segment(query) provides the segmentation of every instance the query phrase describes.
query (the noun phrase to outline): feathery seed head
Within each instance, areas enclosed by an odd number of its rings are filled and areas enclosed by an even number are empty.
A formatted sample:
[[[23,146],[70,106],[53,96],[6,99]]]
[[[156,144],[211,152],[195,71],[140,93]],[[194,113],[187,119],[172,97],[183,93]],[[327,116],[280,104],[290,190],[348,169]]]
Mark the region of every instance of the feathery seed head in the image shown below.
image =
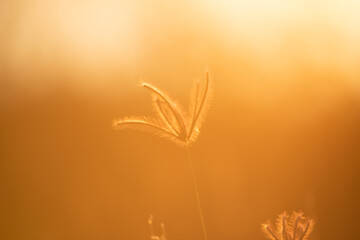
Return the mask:
[[[158,116],[157,118],[137,117],[129,117],[113,120],[113,128],[118,129],[131,128],[150,132],[173,141],[181,146],[190,146],[197,138],[200,132],[199,130],[203,122],[211,103],[213,89],[209,74],[207,70],[206,75],[205,84],[201,90],[199,81],[196,81],[190,103],[190,108],[189,113],[184,112],[179,105],[172,99],[159,89],[149,83],[141,82],[140,86],[144,87],[151,91],[152,97],[152,101],[155,111]]]

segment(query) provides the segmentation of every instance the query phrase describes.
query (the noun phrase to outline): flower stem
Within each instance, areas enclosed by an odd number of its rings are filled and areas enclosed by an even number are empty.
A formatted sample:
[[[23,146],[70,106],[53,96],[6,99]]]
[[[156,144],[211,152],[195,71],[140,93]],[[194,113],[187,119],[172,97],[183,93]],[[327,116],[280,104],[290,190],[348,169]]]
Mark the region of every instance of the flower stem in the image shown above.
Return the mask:
[[[196,197],[197,203],[198,208],[201,220],[202,227],[203,231],[204,237],[205,240],[208,240],[207,236],[207,232],[205,227],[204,218],[201,206],[199,194],[196,178],[194,169],[190,152],[189,148],[186,148],[189,164],[191,169],[193,184]]]

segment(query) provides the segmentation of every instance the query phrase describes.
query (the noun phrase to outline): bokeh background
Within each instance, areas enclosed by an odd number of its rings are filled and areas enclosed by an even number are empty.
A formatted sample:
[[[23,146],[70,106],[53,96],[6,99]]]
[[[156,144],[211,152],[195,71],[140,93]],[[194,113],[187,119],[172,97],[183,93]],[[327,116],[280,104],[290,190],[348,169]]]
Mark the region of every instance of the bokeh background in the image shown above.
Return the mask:
[[[174,144],[146,133],[128,130],[116,131],[111,129],[112,119],[128,115],[152,115],[149,92],[136,86],[140,80],[148,81],[166,91],[186,107],[193,80],[203,78],[205,69],[209,68],[215,87],[214,100],[198,141],[191,147],[209,239],[264,239],[259,225],[283,211],[302,210],[317,221],[312,240],[360,239],[359,224],[360,180],[360,32],[359,1],[314,0],[310,1],[261,0],[243,1],[227,0],[171,1],[91,0],[87,1],[33,0],[0,0],[0,240],[24,239],[35,240],[149,239],[147,220],[152,213],[157,232],[161,221],[165,223],[169,240],[203,239],[190,173],[185,151]]]

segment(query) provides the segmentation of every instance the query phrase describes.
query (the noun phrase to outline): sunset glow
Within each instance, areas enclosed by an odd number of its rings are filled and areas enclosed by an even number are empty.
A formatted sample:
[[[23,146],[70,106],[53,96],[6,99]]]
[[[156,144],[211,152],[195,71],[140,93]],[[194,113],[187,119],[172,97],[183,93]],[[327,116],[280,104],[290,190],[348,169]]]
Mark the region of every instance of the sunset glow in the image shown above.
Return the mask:
[[[360,239],[357,228],[360,197],[360,127],[360,1],[344,0],[291,1],[279,0],[270,1],[202,0],[197,1],[69,0],[14,0],[0,2],[0,179],[0,240],[94,240],[98,239],[161,240],[270,239],[321,240]]]

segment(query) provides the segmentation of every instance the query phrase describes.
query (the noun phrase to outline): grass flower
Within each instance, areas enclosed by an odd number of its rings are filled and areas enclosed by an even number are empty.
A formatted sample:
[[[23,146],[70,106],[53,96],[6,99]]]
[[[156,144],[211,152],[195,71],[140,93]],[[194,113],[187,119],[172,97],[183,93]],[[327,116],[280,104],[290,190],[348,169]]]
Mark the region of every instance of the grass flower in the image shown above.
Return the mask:
[[[141,83],[141,86],[149,90],[152,95],[152,101],[157,118],[149,117],[142,117],[134,116],[117,119],[113,121],[113,127],[116,129],[120,129],[131,128],[150,132],[173,141],[182,146],[188,146],[196,140],[200,132],[200,128],[204,120],[206,114],[211,102],[212,96],[212,86],[208,72],[206,72],[206,77],[205,84],[200,90],[200,82],[196,80],[190,102],[190,107],[189,112],[183,111],[180,105],[177,103],[161,90],[148,83]]]
[[[273,240],[308,240],[311,232],[312,232],[314,224],[314,220],[304,217],[302,212],[295,212],[290,216],[285,212],[278,216],[276,224],[276,227],[273,227],[269,220],[267,223],[261,225],[262,230],[267,238]]]
[[[149,90],[152,95],[152,101],[157,118],[149,117],[127,117],[114,120],[113,125],[114,129],[120,129],[131,128],[150,132],[165,138],[171,140],[181,146],[187,147],[186,148],[188,159],[192,174],[194,189],[195,193],[205,240],[207,240],[207,234],[204,221],[196,178],[189,147],[197,138],[200,132],[200,128],[204,120],[211,103],[213,90],[208,70],[206,74],[205,84],[201,87],[199,81],[196,81],[191,95],[189,110],[188,112],[183,111],[180,105],[177,103],[161,90],[148,83],[141,83],[141,86]],[[152,216],[149,221],[149,223],[152,232],[151,237],[152,240],[166,240],[165,235],[159,237],[154,235],[152,229]]]

